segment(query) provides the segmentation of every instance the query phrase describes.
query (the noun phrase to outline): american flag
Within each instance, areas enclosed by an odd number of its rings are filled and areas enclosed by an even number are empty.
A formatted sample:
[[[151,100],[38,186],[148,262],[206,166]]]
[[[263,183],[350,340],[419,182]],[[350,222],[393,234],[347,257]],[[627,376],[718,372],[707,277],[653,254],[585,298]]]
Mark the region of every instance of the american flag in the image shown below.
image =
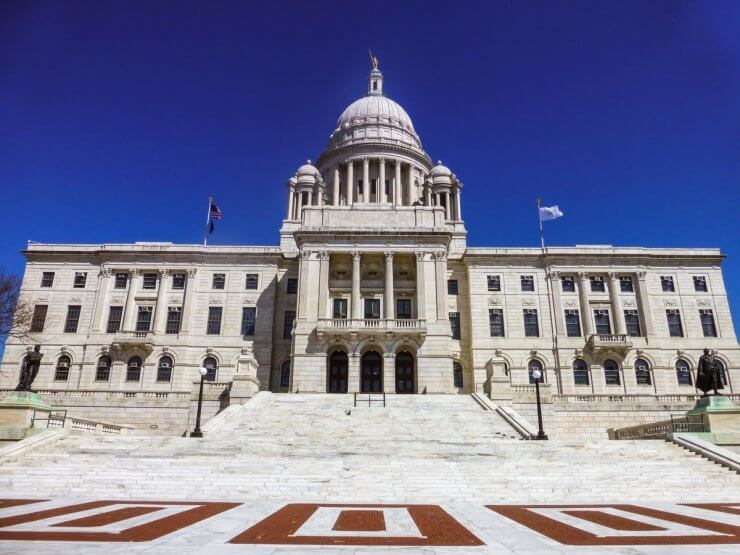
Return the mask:
[[[220,220],[222,219],[222,215],[221,211],[218,207],[218,206],[211,202],[210,207],[210,216],[212,220]]]

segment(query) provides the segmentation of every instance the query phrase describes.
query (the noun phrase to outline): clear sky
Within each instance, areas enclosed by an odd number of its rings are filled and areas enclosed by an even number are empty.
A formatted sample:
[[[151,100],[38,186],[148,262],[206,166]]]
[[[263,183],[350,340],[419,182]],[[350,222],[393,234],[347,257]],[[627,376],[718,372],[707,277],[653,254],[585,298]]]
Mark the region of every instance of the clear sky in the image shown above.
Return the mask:
[[[619,1],[367,2],[185,2],[50,1],[6,1],[0,4],[0,185],[4,207],[0,265],[19,274],[23,268],[21,250],[28,239],[45,242],[201,241],[208,193],[214,195],[225,216],[212,239],[217,244],[275,244],[286,207],[285,182],[305,159],[318,157],[344,106],[365,93],[369,47],[380,59],[386,93],[407,109],[430,157],[443,160],[464,182],[463,212],[472,246],[535,246],[538,242],[535,198],[560,206],[567,216],[545,225],[548,244],[601,244],[652,246],[719,247],[726,254],[725,277],[737,325],[740,306],[740,1]]]

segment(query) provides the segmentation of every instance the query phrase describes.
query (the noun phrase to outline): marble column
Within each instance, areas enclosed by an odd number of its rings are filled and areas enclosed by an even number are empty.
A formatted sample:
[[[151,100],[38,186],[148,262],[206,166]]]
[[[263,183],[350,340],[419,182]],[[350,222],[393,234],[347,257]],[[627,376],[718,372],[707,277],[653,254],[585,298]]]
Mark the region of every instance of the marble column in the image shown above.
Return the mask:
[[[456,210],[456,220],[461,221],[462,221],[461,204],[461,199],[460,188],[459,186],[455,188]]]
[[[313,204],[313,198],[314,194],[312,190],[308,192],[307,206],[312,206]]]
[[[192,268],[187,271],[187,276],[185,290],[183,291],[184,297],[182,309],[181,322],[181,333],[188,333],[190,330],[190,320],[194,302],[195,300],[195,292],[197,269]]]
[[[646,272],[641,271],[636,273],[637,281],[637,293],[639,308],[639,314],[642,319],[644,326],[643,334],[647,337],[652,337],[655,335],[655,331],[650,306],[646,278]]]
[[[408,166],[408,179],[407,177],[408,187],[409,205],[413,205],[416,199],[416,190],[414,186],[413,173],[413,167],[410,163]]]
[[[303,192],[298,190],[297,195],[297,201],[296,220],[301,220],[302,218],[303,196]]]
[[[447,302],[447,254],[444,252],[439,252],[434,255],[435,263],[436,300],[437,310],[437,321],[448,321]]]
[[[381,204],[387,202],[385,186],[385,159],[381,157],[379,160],[379,191],[378,191]]]
[[[289,187],[289,194],[287,214],[286,219],[290,220],[293,219],[294,198],[295,192],[295,187],[291,184]]]
[[[369,173],[369,158],[363,158],[363,202],[367,203],[371,202],[371,195]]]
[[[340,174],[338,166],[334,171],[333,180],[333,199],[332,204],[335,206],[339,206],[340,202]]]
[[[427,206],[431,206],[433,205],[432,200],[431,186],[428,186],[425,191],[425,205]]]
[[[588,290],[589,292],[589,278],[588,274],[582,272],[578,274],[579,281],[578,288],[580,305],[581,319],[583,326],[584,335],[587,339],[594,333],[593,328],[593,320],[589,303]]]
[[[351,307],[352,319],[359,320],[363,317],[361,302],[360,282],[361,256],[359,252],[356,251],[352,253],[353,264],[352,262],[352,279],[351,302]]]
[[[95,310],[92,329],[93,331],[102,332],[103,330],[103,316],[107,302],[107,294],[111,278],[111,272],[110,268],[101,268],[97,296],[95,304]]]
[[[159,271],[159,279],[156,302],[153,326],[153,331],[158,334],[164,334],[167,314],[167,305],[165,295],[167,288],[169,273],[167,269],[164,269]]]
[[[125,331],[133,331],[135,326],[136,308],[135,300],[138,286],[138,269],[131,269],[129,272],[129,283],[128,292],[125,305],[122,330]]]
[[[450,194],[449,190],[444,192],[445,204],[445,210],[446,220],[451,220],[452,218],[450,202]]]
[[[389,251],[385,253],[385,267],[384,308],[385,318],[392,321],[395,317],[394,302],[394,289],[393,266],[393,253]]]
[[[618,274],[611,272],[608,274],[609,282],[609,291],[613,315],[613,319],[615,326],[615,332],[619,335],[626,335],[626,323],[620,297],[620,286]]]
[[[323,183],[324,182],[322,182],[317,185],[316,193],[315,198],[316,196],[316,205],[319,206],[323,206],[324,200],[325,187]]]
[[[425,278],[424,263],[425,253],[422,251],[416,251],[416,280],[417,312],[417,319],[426,319],[425,290]]]
[[[561,285],[559,272],[550,271],[548,278],[550,281],[551,291],[553,300],[552,305],[556,333],[558,336],[562,336],[566,335],[565,330],[563,309],[561,299]]]
[[[347,164],[347,173],[346,196],[346,201],[348,206],[353,206],[353,196],[354,186],[353,182],[354,178],[353,173],[353,168],[354,162],[350,160]]]
[[[394,205],[399,206],[403,204],[402,190],[401,179],[401,165],[400,161],[396,160],[395,165],[395,172],[394,195]]]
[[[329,294],[329,268],[330,256],[328,251],[322,251],[319,253],[320,267],[319,271],[318,318],[323,319],[328,317],[327,309]]]

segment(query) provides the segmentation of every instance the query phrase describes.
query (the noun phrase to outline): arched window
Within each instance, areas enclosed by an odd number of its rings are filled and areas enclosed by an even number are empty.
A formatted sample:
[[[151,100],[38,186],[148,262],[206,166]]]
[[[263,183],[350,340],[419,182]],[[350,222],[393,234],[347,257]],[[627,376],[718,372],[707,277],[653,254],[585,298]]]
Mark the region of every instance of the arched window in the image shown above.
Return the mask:
[[[453,381],[454,387],[458,388],[462,388],[464,386],[463,371],[463,367],[459,362],[455,361],[453,363]]]
[[[686,360],[682,359],[678,359],[675,364],[677,380],[678,385],[693,385],[693,382],[689,364]]]
[[[204,359],[203,363],[203,367],[206,368],[207,372],[205,376],[205,380],[210,381],[215,381],[217,373],[218,368],[218,364],[217,360],[213,357],[209,356]]]
[[[282,364],[280,368],[280,387],[290,387],[290,373],[291,369],[290,364],[290,360],[285,360]]]
[[[605,383],[607,385],[621,385],[620,371],[618,365],[615,361],[611,359],[605,360],[603,365],[604,369]]]
[[[171,356],[162,356],[159,360],[158,368],[157,373],[157,382],[170,382],[172,377],[173,362]]]
[[[727,375],[726,372],[726,368],[723,362],[720,359],[716,358],[715,359],[719,373],[720,380],[723,385],[726,386],[728,385]]]
[[[142,359],[137,356],[133,356],[128,360],[126,378],[126,382],[137,382],[140,380],[141,374]]]
[[[110,377],[111,361],[111,357],[107,355],[104,355],[99,358],[97,363],[95,381],[109,381]]]
[[[645,359],[639,358],[634,363],[636,381],[637,385],[652,385],[651,373],[649,363]]]
[[[71,360],[69,356],[63,355],[58,359],[55,371],[54,380],[57,381],[67,381],[69,377],[69,371]]]
[[[529,361],[528,365],[529,383],[531,384],[535,384],[535,380],[533,376],[533,372],[538,369],[540,373],[539,383],[544,383],[544,372],[542,363],[539,360],[533,359]]]
[[[586,362],[582,359],[576,359],[573,363],[573,376],[575,385],[584,385],[586,386],[590,385],[588,366]]]

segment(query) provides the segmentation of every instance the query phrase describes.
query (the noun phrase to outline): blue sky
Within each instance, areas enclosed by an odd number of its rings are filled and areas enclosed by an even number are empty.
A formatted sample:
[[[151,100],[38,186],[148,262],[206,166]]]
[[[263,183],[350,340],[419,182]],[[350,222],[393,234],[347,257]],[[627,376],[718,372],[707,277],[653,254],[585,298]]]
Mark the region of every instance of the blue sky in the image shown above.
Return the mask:
[[[365,92],[369,47],[379,56],[387,94],[407,108],[431,158],[443,160],[464,182],[463,212],[472,246],[537,245],[536,197],[560,206],[567,217],[547,224],[547,243],[565,245],[588,243],[651,246],[719,247],[728,255],[724,275],[735,315],[740,314],[740,236],[737,217],[740,200],[740,1],[504,1],[473,3],[397,2],[85,2],[67,1],[0,3],[0,184],[5,207],[0,266],[19,274],[24,267],[20,251],[28,239],[47,242],[201,241],[208,194],[214,194],[225,215],[212,240],[218,244],[276,244],[286,201],[284,182],[305,159],[318,157],[342,109]]]

